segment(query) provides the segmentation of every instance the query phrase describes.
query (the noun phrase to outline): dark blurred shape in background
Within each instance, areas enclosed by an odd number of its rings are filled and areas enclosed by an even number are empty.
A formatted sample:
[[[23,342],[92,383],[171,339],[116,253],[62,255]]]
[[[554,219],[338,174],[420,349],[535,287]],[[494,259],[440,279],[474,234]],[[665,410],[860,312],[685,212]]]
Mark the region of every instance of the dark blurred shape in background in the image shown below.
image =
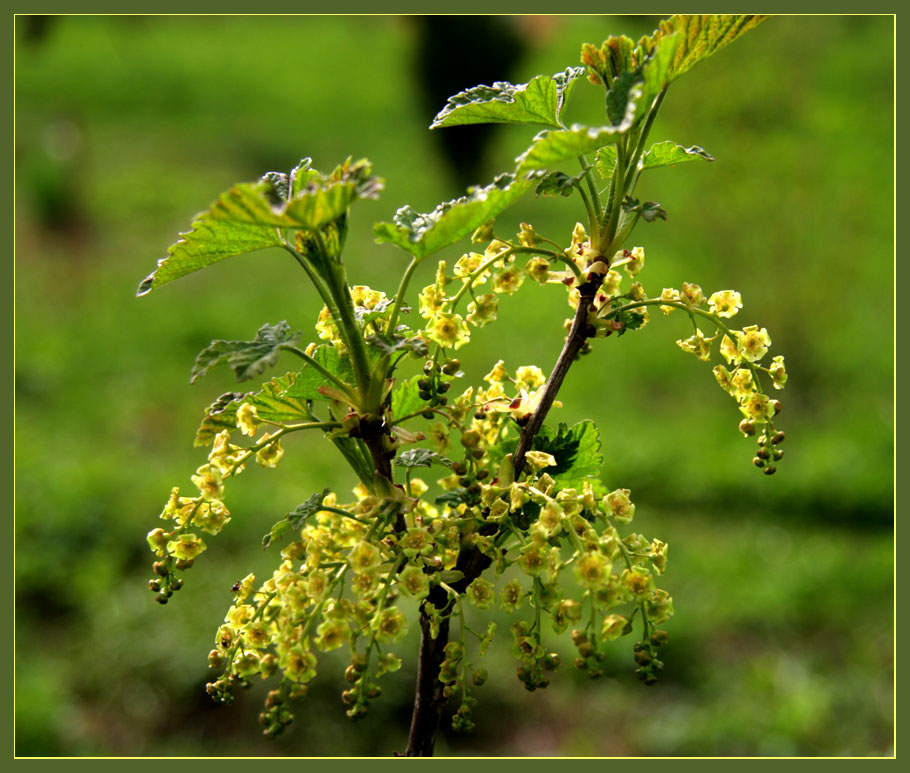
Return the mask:
[[[414,70],[426,116],[435,116],[445,105],[448,97],[478,85],[490,85],[497,81],[509,81],[526,55],[529,46],[513,17],[424,15],[408,17],[417,29]],[[433,133],[433,139],[446,161],[447,169],[457,189],[454,195],[460,195],[468,186],[486,182],[487,152],[495,133],[502,128],[498,125],[480,124],[463,126]]]

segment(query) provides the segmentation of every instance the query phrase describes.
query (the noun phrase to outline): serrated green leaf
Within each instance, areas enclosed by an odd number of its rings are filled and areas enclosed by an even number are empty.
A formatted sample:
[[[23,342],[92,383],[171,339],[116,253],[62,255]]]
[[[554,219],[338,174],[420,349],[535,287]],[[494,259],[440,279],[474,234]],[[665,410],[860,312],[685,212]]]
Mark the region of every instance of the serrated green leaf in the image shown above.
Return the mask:
[[[537,124],[560,127],[559,115],[576,79],[584,73],[584,68],[571,67],[553,76],[537,76],[528,83],[516,85],[506,82],[496,82],[491,86],[480,85],[450,97],[445,107],[437,115],[431,125],[431,129],[454,126],[486,123]]]
[[[677,164],[695,160],[715,161],[714,157],[702,148],[698,146],[693,146],[686,148],[671,141],[664,141],[652,145],[639,162],[639,169],[648,169]]]
[[[190,383],[205,374],[213,367],[226,362],[234,372],[238,381],[247,380],[262,373],[266,368],[274,365],[278,358],[282,344],[294,344],[300,333],[291,334],[289,325],[285,320],[274,326],[267,324],[261,326],[254,341],[237,341],[215,340],[197,356],[191,372]]]
[[[318,391],[320,386],[327,386],[331,384],[324,375],[315,368],[306,364],[295,376],[292,382],[287,385],[284,394],[287,398],[300,401],[315,400],[328,400],[325,396]],[[356,383],[352,364],[348,356],[338,354],[334,347],[327,345],[323,345],[318,347],[312,355],[313,359],[326,370],[346,384],[351,385]]]
[[[417,382],[423,377],[419,375],[415,375],[410,379],[395,386],[391,396],[391,412],[394,419],[398,419],[418,412],[427,405],[419,396],[420,389]]]
[[[497,216],[531,188],[538,176],[502,174],[486,187],[470,189],[468,195],[439,205],[431,213],[421,214],[409,206],[400,208],[393,219],[393,223],[381,222],[374,225],[374,235],[377,242],[397,244],[417,258],[421,259],[456,242],[469,235],[480,226]]]
[[[669,76],[672,64],[683,41],[683,36],[680,32],[663,36],[655,42],[654,48],[640,66],[642,97],[637,107],[637,117],[643,116],[651,106],[657,96],[669,83]]]
[[[352,163],[349,159],[326,177],[309,169],[309,159],[304,159],[292,173],[292,180],[282,173],[268,173],[256,183],[244,183],[235,186],[225,193],[206,211],[196,216],[190,232],[180,235],[178,242],[171,246],[166,257],[158,262],[156,270],[140,283],[136,295],[141,296],[164,284],[229,257],[282,245],[279,229],[315,231],[341,218],[353,201],[359,198],[375,198],[382,187],[382,181],[372,176],[369,162],[362,160]],[[293,192],[289,201],[283,198]]]
[[[263,549],[268,548],[273,541],[289,530],[299,531],[304,526],[307,519],[319,511],[326,496],[332,492],[329,488],[325,488],[320,494],[312,494],[305,502],[300,504],[282,520],[274,524],[270,532],[263,537],[262,541]]]
[[[629,120],[616,126],[589,127],[575,124],[569,129],[555,131],[545,130],[537,135],[528,150],[516,159],[520,172],[531,170],[546,169],[570,160],[575,160],[579,156],[617,142],[632,125],[633,110],[628,114]]]
[[[276,226],[282,225],[282,218],[275,215],[266,196],[266,190],[271,190],[267,183],[260,182],[256,184],[240,184],[225,192],[208,210],[196,216],[189,232],[181,234],[179,240],[169,248],[167,256],[158,262],[157,269],[142,281],[137,290],[137,296],[141,296],[164,284],[229,257],[281,245]]]
[[[545,425],[534,439],[533,449],[554,455],[557,463],[555,467],[549,467],[543,470],[553,477],[556,483],[556,489],[571,488],[582,489],[585,482],[590,482],[594,487],[596,493],[605,493],[605,489],[599,478],[603,462],[599,432],[595,424],[588,419],[573,425],[570,429],[565,423],[560,423],[555,433]]]
[[[303,373],[291,372],[283,376],[274,378],[263,384],[260,390],[247,396],[244,401],[254,406],[259,417],[262,421],[284,424],[290,424],[310,421],[310,414],[306,406],[307,397],[291,393],[292,388]]]
[[[395,458],[394,465],[408,468],[421,467],[431,467],[434,463],[448,467],[452,467],[452,461],[438,453],[426,448],[414,448],[405,451]]]
[[[682,39],[667,70],[667,82],[671,82],[686,72],[699,62],[707,58],[749,30],[771,17],[767,15],[740,15],[712,14],[710,15],[677,15],[661,22],[652,39],[659,45],[662,39],[678,32],[682,34]]]

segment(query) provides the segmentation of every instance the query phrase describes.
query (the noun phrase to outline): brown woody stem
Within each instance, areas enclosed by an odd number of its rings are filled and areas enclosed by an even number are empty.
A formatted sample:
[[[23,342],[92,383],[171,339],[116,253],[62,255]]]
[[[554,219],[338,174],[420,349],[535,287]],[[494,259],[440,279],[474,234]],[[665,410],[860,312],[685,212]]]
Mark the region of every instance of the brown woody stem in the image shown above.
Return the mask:
[[[530,450],[571,366],[586,342],[593,334],[586,320],[597,289],[597,283],[587,282],[581,286],[578,304],[569,333],[552,372],[544,388],[543,394],[534,412],[523,429],[513,459],[513,466],[515,479],[521,474],[526,454]]]
[[[443,685],[438,678],[449,633],[449,620],[443,619],[437,636],[434,640],[430,634],[431,621],[421,606],[420,620],[421,636],[416,693],[407,750],[403,756],[432,756],[444,704]],[[588,328],[587,318],[597,287],[596,283],[587,283],[581,286],[578,307],[568,336],[552,373],[544,388],[544,394],[530,420],[524,427],[513,460],[516,479],[521,471],[526,453],[530,448],[574,360],[593,331]],[[460,593],[490,565],[491,559],[471,546],[460,551],[456,568],[463,572],[464,577],[450,586]],[[440,585],[434,585],[427,599],[439,611],[449,603],[447,593]]]

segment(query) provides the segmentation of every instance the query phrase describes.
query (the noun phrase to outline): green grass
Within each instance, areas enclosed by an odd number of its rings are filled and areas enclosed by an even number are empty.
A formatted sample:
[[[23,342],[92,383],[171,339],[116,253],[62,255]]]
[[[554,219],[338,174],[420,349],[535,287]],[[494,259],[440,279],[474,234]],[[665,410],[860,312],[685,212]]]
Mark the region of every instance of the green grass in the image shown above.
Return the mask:
[[[232,523],[188,576],[186,589],[164,610],[145,588],[151,558],[144,541],[172,485],[185,485],[205,454],[191,445],[203,407],[236,384],[225,369],[187,386],[192,358],[213,338],[247,338],[266,320],[309,330],[319,307],[299,270],[277,250],[236,258],[136,300],[135,287],[199,210],[232,184],[310,156],[320,168],[365,155],[388,183],[380,201],[360,203],[353,214],[346,258],[352,280],[393,292],[407,257],[393,247],[373,245],[370,226],[407,202],[424,211],[454,194],[418,96],[414,66],[415,26],[399,17],[63,17],[41,45],[17,48],[16,460],[17,752],[21,755],[384,754],[403,745],[413,671],[387,677],[386,695],[363,725],[347,725],[339,702],[340,670],[326,667],[288,735],[271,746],[257,735],[261,687],[229,709],[214,708],[202,693],[206,655],[235,580],[252,570],[267,575],[276,557],[254,547],[273,522],[324,484],[346,493],[353,481],[319,438],[294,438],[280,470],[245,474],[231,490]],[[774,18],[694,70],[672,88],[653,136],[705,147],[718,161],[650,172],[640,194],[661,201],[671,218],[635,231],[648,256],[642,280],[652,294],[685,281],[744,293],[742,323],[766,326],[791,375],[783,400],[787,457],[772,480],[751,468],[752,444],[737,433],[738,412],[706,367],[673,345],[688,333],[684,319],[656,314],[645,331],[597,342],[566,382],[560,420],[596,419],[603,429],[606,482],[630,488],[639,507],[638,529],[671,543],[668,583],[676,602],[664,682],[646,691],[632,677],[629,647],[620,641],[609,681],[589,684],[565,665],[547,692],[527,695],[515,679],[504,631],[491,653],[491,683],[480,691],[478,734],[439,742],[451,754],[878,755],[891,747],[893,407],[892,244],[892,21],[885,17]],[[468,381],[477,382],[495,360],[551,367],[564,335],[560,322],[570,312],[558,287],[527,287],[500,305],[500,324],[480,331],[462,358]],[[654,19],[570,16],[540,24],[514,80],[574,65],[581,42],[652,30]],[[567,242],[579,203],[528,198],[496,224],[505,233],[528,220],[542,233]],[[508,168],[534,132],[515,128],[494,134],[486,179]],[[597,97],[580,85],[568,119],[596,121]],[[432,280],[429,261],[414,281],[415,290]]]

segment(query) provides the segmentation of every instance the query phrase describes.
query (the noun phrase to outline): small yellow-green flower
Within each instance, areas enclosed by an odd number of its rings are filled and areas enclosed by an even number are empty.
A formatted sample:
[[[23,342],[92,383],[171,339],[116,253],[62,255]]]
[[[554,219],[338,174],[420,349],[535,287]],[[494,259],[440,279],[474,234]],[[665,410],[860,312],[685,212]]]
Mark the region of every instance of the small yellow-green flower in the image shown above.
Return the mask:
[[[197,526],[202,530],[213,535],[217,535],[230,520],[230,513],[221,501],[217,500],[199,504],[192,521],[193,525]]]
[[[657,538],[650,543],[648,555],[657,574],[663,574],[666,569],[668,545]]]
[[[728,392],[732,391],[732,375],[724,365],[718,365],[713,368],[713,372],[717,381],[721,388]]]
[[[622,636],[623,631],[628,623],[628,619],[625,616],[617,614],[611,614],[604,618],[601,629],[601,635],[608,640],[614,640]]]
[[[744,328],[742,331],[737,331],[737,343],[739,352],[744,359],[753,362],[760,360],[767,352],[771,344],[770,338],[766,329],[764,328],[759,329],[755,324]]]
[[[625,569],[620,577],[620,582],[627,592],[636,600],[641,600],[650,593],[653,588],[654,583],[653,578],[647,568],[642,566],[633,566],[633,569]]]
[[[419,555],[428,555],[433,552],[434,543],[433,538],[425,527],[418,527],[409,527],[406,534],[400,539],[399,546],[405,556],[409,558],[413,558]]]
[[[787,381],[788,377],[784,363],[784,358],[781,354],[773,358],[769,370],[773,385],[775,389],[783,389]]]
[[[539,284],[544,285],[550,280],[550,263],[545,259],[538,256],[530,259],[525,266],[524,271],[531,279]]]
[[[426,597],[429,592],[429,577],[420,567],[413,565],[409,565],[399,574],[397,582],[400,590],[410,597],[418,600]]]
[[[339,618],[330,618],[323,621],[317,628],[317,637],[314,642],[317,648],[323,651],[329,651],[337,648],[343,645],[350,637],[350,628],[344,620]]]
[[[174,518],[177,513],[179,501],[179,487],[172,487],[168,500],[160,515],[160,519],[167,520]]]
[[[530,543],[520,550],[517,564],[522,571],[531,576],[537,576],[547,568],[547,556],[544,548],[534,543]]]
[[[555,500],[550,500],[545,504],[541,510],[537,520],[538,526],[542,528],[548,536],[556,535],[562,528],[564,513],[563,509]]]
[[[268,468],[276,468],[284,454],[284,450],[280,443],[280,439],[277,439],[260,449],[256,454],[256,461],[262,466]],[[267,434],[263,440],[269,437]]]
[[[673,604],[673,600],[665,590],[656,589],[646,601],[646,608],[648,616],[654,624],[661,624],[670,618],[674,613]]]
[[[351,551],[348,557],[348,561],[353,570],[357,573],[370,573],[375,571],[381,563],[381,555],[379,550],[376,546],[364,541],[360,541]]]
[[[524,593],[520,580],[514,579],[506,583],[500,592],[500,606],[509,613],[513,612],[520,606]]]
[[[204,499],[208,500],[221,498],[224,493],[224,488],[220,471],[215,467],[211,465],[203,465],[196,469],[196,474],[191,477],[192,482],[197,486]]]
[[[546,384],[546,377],[542,370],[537,366],[520,366],[516,371],[516,384],[519,388],[524,388],[530,391]]]
[[[371,310],[382,304],[388,300],[386,294],[381,291],[374,290],[367,286],[361,285],[356,285],[350,288],[352,300],[355,306]]]
[[[754,423],[764,423],[775,415],[775,409],[773,403],[766,395],[756,392],[754,392],[740,402],[740,409],[743,414]]]
[[[445,300],[445,295],[438,293],[435,285],[427,285],[420,293],[418,297],[418,304],[419,314],[426,319],[432,319],[441,309]]]
[[[694,283],[682,282],[681,293],[684,300],[688,305],[696,307],[703,305],[705,302],[705,295],[700,285]]]
[[[586,552],[576,563],[574,570],[579,583],[588,588],[597,588],[603,585],[608,579],[612,568],[610,562],[600,553],[596,551]]]
[[[453,267],[453,272],[456,277],[466,280],[481,266],[484,261],[484,257],[481,253],[472,252],[462,255]],[[475,283],[485,281],[488,274],[485,270],[481,275],[475,278]]]
[[[242,433],[251,437],[255,435],[259,424],[261,421],[258,416],[255,406],[249,403],[244,403],[237,409],[236,416],[237,427],[240,429]]]
[[[540,240],[532,225],[522,222],[520,225],[520,230],[517,236],[520,244],[524,247],[529,248],[533,248]]]
[[[483,294],[476,297],[468,306],[467,322],[479,327],[483,327],[489,323],[496,321],[499,299],[493,294]]]
[[[279,657],[279,664],[286,678],[294,682],[307,682],[313,679],[316,675],[315,667],[317,663],[316,656],[301,644],[297,643],[283,650]]]
[[[508,373],[505,368],[503,360],[499,360],[488,374],[483,377],[483,379],[492,385],[501,383],[509,378]]]
[[[194,534],[191,533],[178,535],[175,540],[169,541],[166,546],[167,552],[181,560],[190,560],[194,559],[206,550],[206,546],[202,539]]]
[[[709,304],[709,311],[721,317],[729,318],[735,316],[742,307],[742,300],[739,292],[731,290],[726,290],[713,293],[708,300]]]
[[[618,489],[609,493],[605,498],[606,503],[616,521],[623,524],[630,523],[633,519],[635,511],[635,506],[631,501],[629,495],[631,490],[627,489]]]
[[[150,531],[147,536],[147,541],[152,552],[156,553],[157,557],[164,557],[166,550],[170,538],[168,534],[163,528],[157,528]]]
[[[729,364],[738,364],[743,360],[735,342],[728,336],[724,334],[720,346],[720,352]]]
[[[236,656],[232,664],[232,672],[241,678],[248,678],[259,672],[259,655],[254,652],[246,651]]]
[[[679,291],[673,288],[663,288],[660,296],[660,300],[680,302],[681,300],[681,296]],[[677,310],[676,307],[671,306],[661,305],[659,308],[665,315],[669,315],[673,311]]]
[[[625,272],[631,277],[635,277],[639,274],[643,267],[645,259],[645,253],[643,247],[634,247],[629,254],[629,262],[624,265]]]
[[[495,599],[494,587],[492,583],[482,578],[476,578],[468,587],[465,592],[469,601],[480,609],[488,609],[492,604]]]
[[[734,395],[739,399],[746,399],[755,389],[755,385],[752,372],[748,367],[738,367],[733,373],[731,379],[732,390]]]
[[[395,607],[387,607],[373,620],[371,627],[375,630],[377,642],[386,643],[393,643],[399,641],[407,632],[407,621],[404,615]]]
[[[710,345],[713,339],[706,339],[700,329],[697,329],[695,334],[687,339],[676,341],[677,345],[684,351],[695,355],[699,360],[706,361],[710,361]]]
[[[524,273],[514,265],[505,268],[495,275],[493,279],[492,288],[496,293],[511,295],[521,287],[524,281]]]
[[[261,649],[268,646],[271,642],[271,631],[268,623],[260,619],[244,626],[241,632],[241,637],[244,645],[249,648],[256,649]]]
[[[544,452],[531,450],[526,453],[526,460],[536,471],[547,467],[556,466],[556,461],[554,456]]]
[[[458,349],[470,341],[469,329],[460,315],[452,313],[439,313],[431,319],[426,329],[427,334],[429,338],[444,348]]]

